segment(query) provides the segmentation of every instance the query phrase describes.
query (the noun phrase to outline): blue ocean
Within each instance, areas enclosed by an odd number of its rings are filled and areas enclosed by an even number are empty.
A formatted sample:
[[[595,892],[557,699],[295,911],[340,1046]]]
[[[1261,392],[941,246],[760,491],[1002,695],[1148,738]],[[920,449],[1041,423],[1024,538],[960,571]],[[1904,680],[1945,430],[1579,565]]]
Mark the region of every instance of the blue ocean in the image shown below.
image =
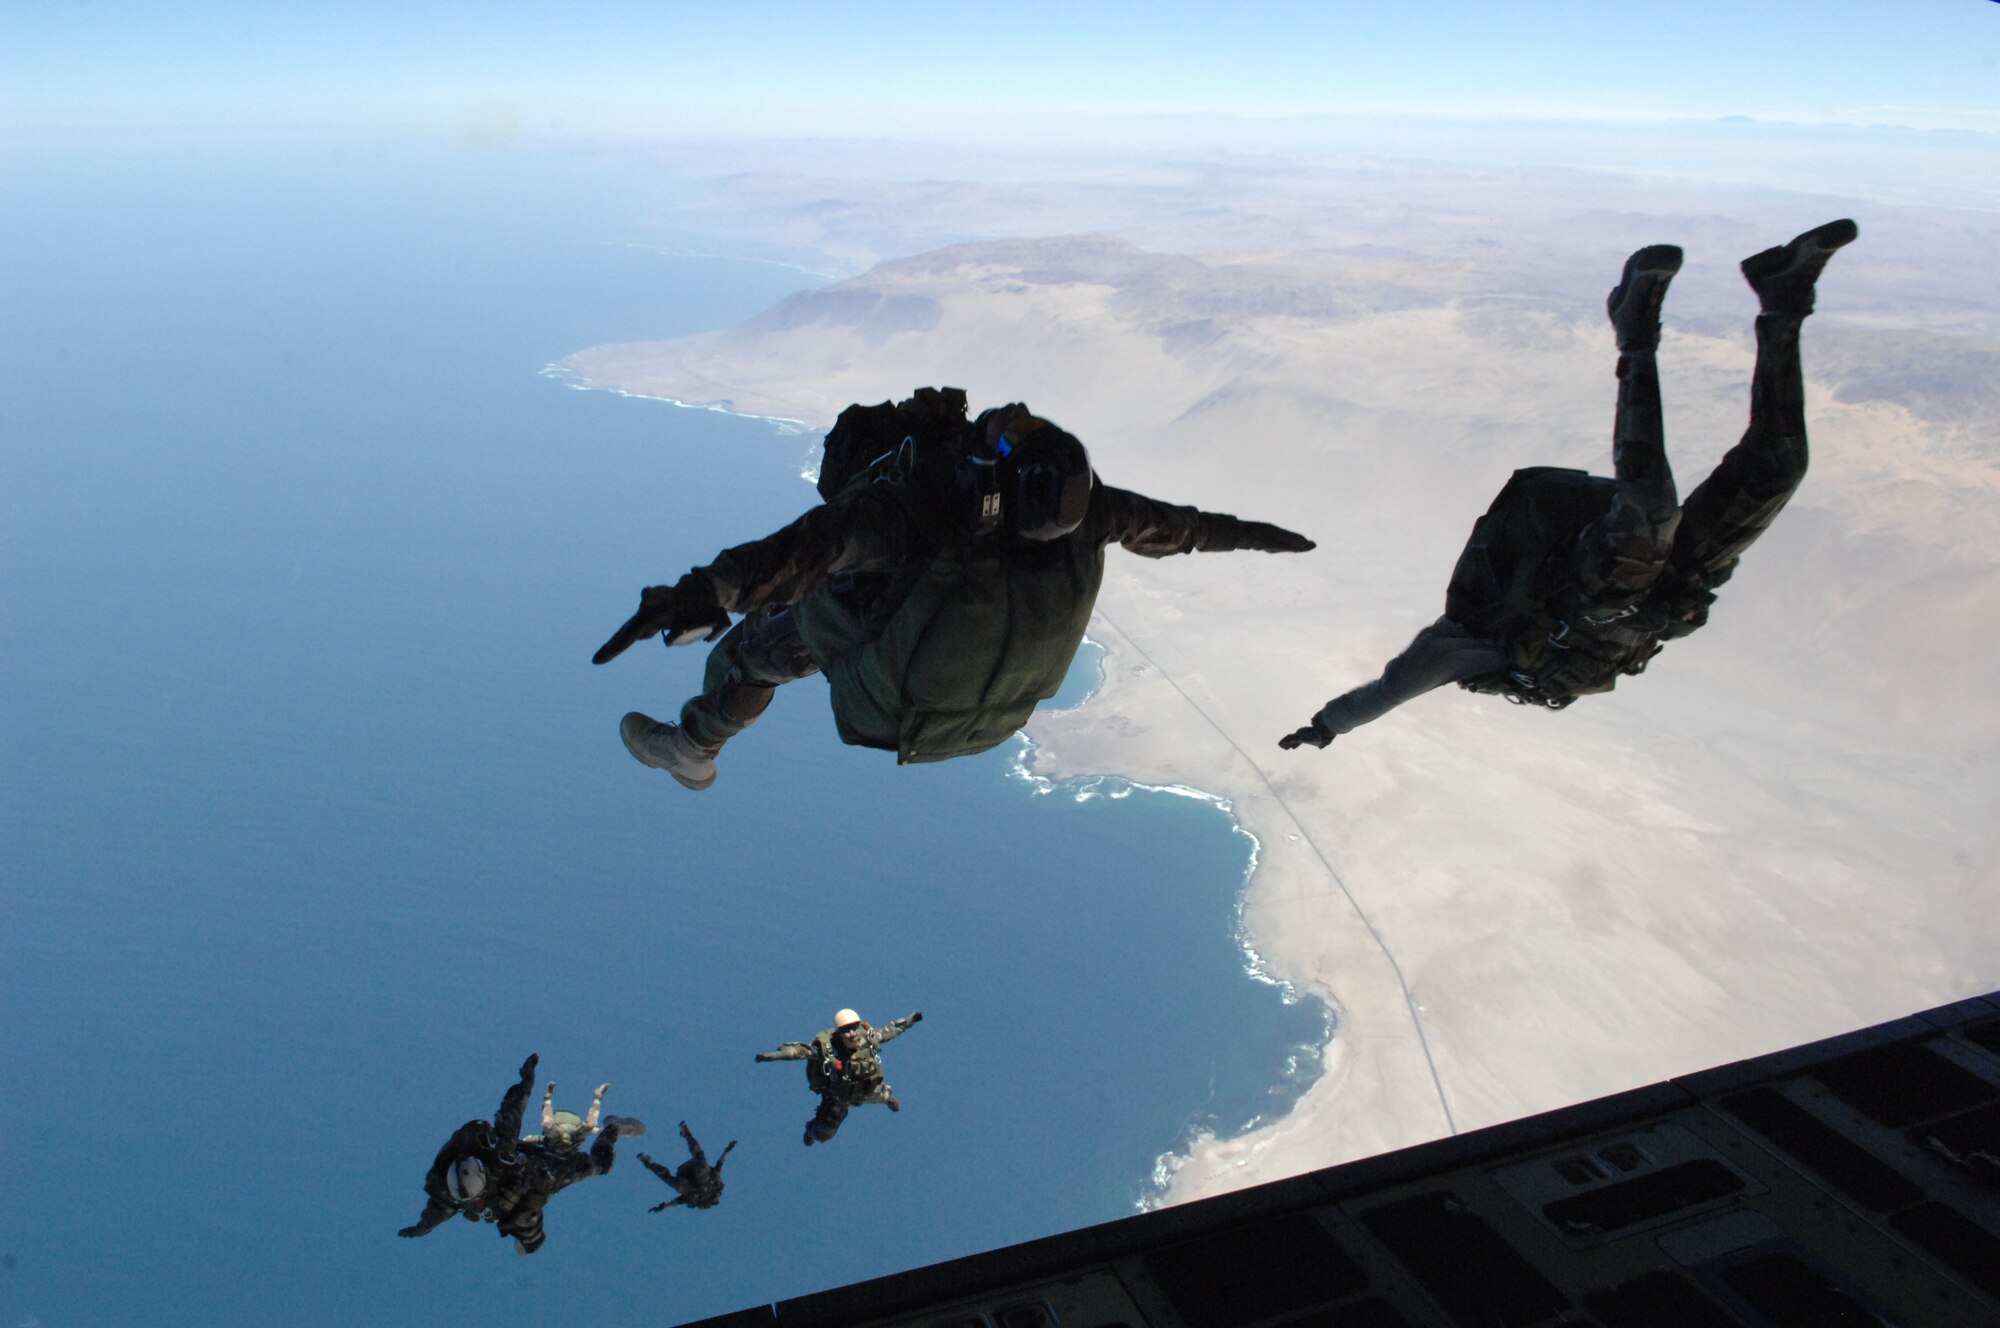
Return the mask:
[[[724,758],[718,786],[698,796],[630,760],[615,731],[627,708],[668,716],[698,684],[702,652],[642,645],[603,669],[588,659],[648,585],[788,521],[815,498],[799,477],[817,440],[764,422],[573,388],[542,370],[582,346],[728,327],[816,279],[778,266],[650,250],[646,218],[671,185],[617,160],[464,148],[297,144],[0,151],[0,872],[0,1060],[16,1135],[0,1158],[0,1325],[336,1325],[480,1321],[675,1323],[1129,1214],[1162,1154],[1203,1123],[1230,1131],[1289,1102],[1288,1063],[1323,1036],[1325,1011],[1248,977],[1232,928],[1252,845],[1214,804],[1168,794],[1041,789],[1011,773],[1019,748],[918,768],[837,742],[820,679],[793,684]],[[490,1115],[529,1051],[572,1111],[607,1079],[606,1109],[648,1121],[615,1170],[551,1201],[546,1249],[524,1260],[489,1227],[456,1222],[406,1241],[433,1152],[460,1122]],[[828,1147],[800,1146],[812,1102],[799,1065],[755,1065],[753,1053],[822,1029],[841,1005],[879,1022],[921,1008],[927,1019],[885,1054],[904,1111],[858,1110]],[[714,1153],[736,1138],[720,1208],[647,1213],[667,1192],[632,1155],[679,1162],[682,1118]],[[970,364],[959,377],[977,402],[1007,399]],[[1088,651],[1065,702],[1088,688]]]

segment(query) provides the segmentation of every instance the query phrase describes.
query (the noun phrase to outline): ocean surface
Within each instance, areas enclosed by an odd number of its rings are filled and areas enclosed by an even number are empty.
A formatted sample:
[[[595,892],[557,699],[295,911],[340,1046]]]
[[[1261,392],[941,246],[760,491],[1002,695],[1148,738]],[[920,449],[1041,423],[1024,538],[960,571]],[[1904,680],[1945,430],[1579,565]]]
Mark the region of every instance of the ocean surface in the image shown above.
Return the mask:
[[[837,743],[819,679],[788,686],[699,797],[630,761],[615,733],[628,707],[669,716],[698,682],[702,653],[644,644],[603,669],[588,656],[633,607],[638,589],[785,522],[814,499],[798,476],[816,440],[763,422],[572,388],[541,371],[581,346],[730,326],[814,279],[780,266],[662,255],[646,248],[648,208],[668,186],[622,163],[464,148],[298,145],[0,152],[0,808],[0,1058],[17,1135],[0,1158],[0,1328],[135,1324],[660,1323],[700,1317],[1128,1214],[1160,1156],[1202,1124],[1229,1130],[1284,1107],[1313,1071],[1286,1071],[1324,1033],[1324,1011],[1250,978],[1232,929],[1252,846],[1215,804],[1108,781],[1048,789],[1013,773],[1019,747],[922,768]],[[608,1079],[606,1109],[650,1122],[615,1170],[552,1201],[547,1248],[532,1258],[465,1222],[404,1242],[433,1152],[460,1122],[490,1115],[529,1051],[570,1110]],[[812,1104],[799,1065],[754,1065],[752,1053],[818,1031],[843,1004],[879,1022],[921,1007],[928,1018],[886,1055],[905,1111],[858,1110],[830,1147],[799,1144]],[[713,1153],[738,1138],[719,1209],[647,1213],[666,1193],[632,1155],[678,1162],[683,1117]],[[1081,700],[1097,667],[1088,650],[1061,702]],[[965,369],[974,398],[1007,395]]]

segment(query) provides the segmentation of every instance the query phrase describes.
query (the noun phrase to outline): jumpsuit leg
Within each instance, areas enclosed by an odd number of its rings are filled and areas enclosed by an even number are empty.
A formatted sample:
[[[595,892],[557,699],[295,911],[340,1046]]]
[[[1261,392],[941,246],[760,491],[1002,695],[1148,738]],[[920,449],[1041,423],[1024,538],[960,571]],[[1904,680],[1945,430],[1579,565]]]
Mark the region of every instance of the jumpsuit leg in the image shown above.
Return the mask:
[[[708,1163],[704,1153],[698,1142],[689,1130],[685,1122],[680,1122],[680,1131],[689,1150],[691,1159],[701,1167],[706,1168]]]
[[[1671,563],[1673,579],[1697,595],[1729,579],[1741,555],[1772,523],[1804,479],[1809,459],[1804,412],[1804,392],[1799,346],[1800,318],[1767,312],[1756,319],[1757,357],[1753,374],[1749,425],[1741,440],[1725,455],[1713,473],[1689,495]]]
[[[754,723],[769,705],[778,685],[820,672],[820,667],[799,636],[792,606],[766,606],[751,612],[719,641],[708,657],[702,694],[686,702],[680,713],[680,726],[696,746],[712,756],[726,741]]]
[[[1650,347],[1621,351],[1617,367],[1619,386],[1614,428],[1614,464],[1617,487],[1610,509],[1580,532],[1574,612],[1588,617],[1615,618],[1639,602],[1666,568],[1681,518],[1675,482],[1666,454],[1656,354]]]
[[[816,1113],[806,1126],[807,1141],[824,1143],[834,1137],[849,1112],[848,1106],[829,1097],[822,1096]]]

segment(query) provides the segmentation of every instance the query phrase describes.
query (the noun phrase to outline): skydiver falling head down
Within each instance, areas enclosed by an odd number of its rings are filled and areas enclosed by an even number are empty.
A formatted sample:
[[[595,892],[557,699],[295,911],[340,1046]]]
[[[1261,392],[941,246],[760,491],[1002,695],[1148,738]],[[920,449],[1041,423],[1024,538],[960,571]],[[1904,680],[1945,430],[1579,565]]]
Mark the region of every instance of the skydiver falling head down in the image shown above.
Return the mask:
[[[402,1237],[422,1237],[454,1215],[497,1224],[500,1236],[513,1238],[520,1255],[534,1254],[546,1241],[542,1211],[551,1196],[575,1182],[610,1172],[615,1162],[613,1147],[620,1134],[643,1135],[644,1123],[630,1117],[606,1116],[600,1134],[588,1153],[519,1138],[525,1107],[533,1086],[538,1057],[531,1055],[522,1065],[518,1082],[508,1087],[493,1121],[473,1120],[460,1127],[440,1150],[424,1180],[427,1202],[418,1222],[397,1232]]]
[[[698,1209],[712,1208],[720,1201],[724,1188],[721,1171],[728,1155],[738,1143],[732,1139],[711,1166],[700,1145],[684,1120],[678,1127],[691,1156],[677,1170],[669,1170],[642,1152],[638,1155],[640,1162],[676,1192],[674,1198],[655,1205],[648,1211],[657,1212],[680,1205]]]
[[[1675,246],[1652,245],[1633,253],[1607,303],[1619,350],[1612,480],[1554,466],[1518,469],[1477,524],[1451,575],[1444,615],[1422,630],[1376,679],[1332,700],[1280,747],[1319,746],[1446,682],[1548,710],[1564,708],[1580,696],[1610,691],[1620,676],[1640,674],[1665,643],[1704,626],[1717,588],[1731,577],[1743,552],[1770,526],[1805,476],[1808,459],[1799,341],[1801,321],[1813,311],[1817,278],[1831,255],[1859,234],[1854,221],[1839,219],[1744,260],[1740,269],[1760,300],[1748,430],[1707,479],[1680,503],[1665,449],[1656,358],[1661,302],[1683,256]]]
[[[968,421],[963,391],[925,388],[899,405],[849,406],[830,435],[819,488],[826,501],[768,538],[733,547],[670,586],[647,587],[640,608],[593,657],[599,665],[654,634],[671,646],[721,636],[709,654],[702,693],[683,705],[677,724],[627,713],[619,730],[631,755],[694,790],[711,786],[720,747],[762,715],[780,684],[825,671],[841,740],[896,752],[900,762],[934,761],[985,751],[1007,740],[1061,684],[1085,630],[1104,572],[1104,548],[1113,541],[1147,558],[1199,551],[1303,552],[1314,542],[1273,525],[1167,504],[1098,482],[1082,443],[1017,403]]]
[[[902,1105],[886,1082],[879,1054],[881,1045],[899,1036],[924,1018],[920,1010],[877,1029],[870,1026],[851,1008],[836,1012],[834,1027],[819,1032],[810,1043],[786,1042],[773,1051],[756,1054],[756,1062],[805,1060],[809,1087],[820,1096],[819,1108],[804,1129],[804,1145],[830,1141],[854,1105],[884,1104],[892,1111],[900,1111]]]

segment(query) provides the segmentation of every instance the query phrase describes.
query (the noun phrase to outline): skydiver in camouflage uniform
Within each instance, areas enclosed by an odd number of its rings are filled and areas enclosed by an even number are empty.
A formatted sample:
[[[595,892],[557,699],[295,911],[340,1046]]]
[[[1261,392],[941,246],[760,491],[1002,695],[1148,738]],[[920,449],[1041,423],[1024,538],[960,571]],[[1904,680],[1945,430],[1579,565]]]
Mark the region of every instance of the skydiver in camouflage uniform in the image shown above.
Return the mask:
[[[460,1127],[439,1151],[423,1183],[428,1201],[417,1223],[399,1230],[402,1237],[421,1237],[453,1216],[496,1223],[501,1236],[514,1238],[519,1254],[530,1255],[544,1245],[543,1209],[550,1197],[572,1183],[609,1172],[615,1161],[613,1146],[620,1134],[644,1134],[644,1124],[632,1118],[606,1117],[600,1134],[588,1153],[518,1138],[539,1057],[532,1055],[522,1064],[519,1081],[507,1090],[492,1122],[473,1120]]]
[[[737,1144],[731,1140],[712,1165],[684,1120],[679,1127],[691,1157],[676,1170],[669,1170],[641,1151],[638,1160],[676,1192],[676,1197],[656,1205],[647,1211],[659,1212],[673,1206],[682,1205],[698,1209],[713,1208],[719,1201],[725,1187],[720,1173],[728,1155]]]
[[[1200,551],[1306,552],[1313,541],[1276,526],[1164,503],[1097,482],[1081,442],[1015,403],[967,420],[963,391],[925,388],[899,405],[850,406],[828,436],[820,485],[825,502],[767,538],[731,548],[671,585],[645,588],[640,608],[593,657],[599,665],[654,634],[671,646],[722,636],[709,654],[702,693],[685,704],[675,724],[632,711],[621,721],[620,734],[631,755],[694,790],[711,786],[721,745],[759,718],[781,684],[825,670],[842,741],[896,752],[900,763],[940,760],[987,750],[1009,739],[1062,683],[1094,607],[1111,542],[1150,558]]]
[[[545,1091],[541,1114],[542,1134],[524,1137],[524,1142],[547,1143],[562,1151],[571,1151],[581,1146],[590,1136],[599,1132],[599,1122],[602,1100],[611,1085],[605,1082],[597,1087],[587,1115],[580,1117],[572,1112],[554,1109],[552,1103],[556,1085],[550,1081]]]
[[[885,1105],[892,1111],[901,1111],[901,1104],[885,1080],[879,1054],[880,1047],[923,1019],[921,1010],[876,1029],[865,1023],[853,1009],[837,1011],[835,1027],[819,1032],[810,1043],[783,1042],[776,1050],[755,1055],[758,1062],[805,1060],[809,1085],[820,1097],[819,1107],[803,1133],[806,1147],[831,1140],[852,1107],[867,1104]]]
[[[1802,320],[1813,311],[1816,280],[1829,257],[1859,234],[1854,222],[1840,219],[1744,260],[1740,269],[1760,300],[1748,430],[1706,480],[1681,503],[1666,455],[1656,360],[1661,302],[1683,258],[1677,246],[1654,245],[1633,253],[1607,303],[1619,350],[1612,480],[1551,466],[1518,470],[1476,526],[1451,576],[1444,615],[1425,628],[1378,678],[1331,701],[1280,746],[1321,746],[1428,690],[1450,683],[1536,707],[1561,710],[1580,696],[1610,691],[1620,676],[1639,674],[1667,642],[1704,626],[1717,588],[1731,577],[1743,552],[1770,526],[1806,475],[1808,456],[1799,339]]]

